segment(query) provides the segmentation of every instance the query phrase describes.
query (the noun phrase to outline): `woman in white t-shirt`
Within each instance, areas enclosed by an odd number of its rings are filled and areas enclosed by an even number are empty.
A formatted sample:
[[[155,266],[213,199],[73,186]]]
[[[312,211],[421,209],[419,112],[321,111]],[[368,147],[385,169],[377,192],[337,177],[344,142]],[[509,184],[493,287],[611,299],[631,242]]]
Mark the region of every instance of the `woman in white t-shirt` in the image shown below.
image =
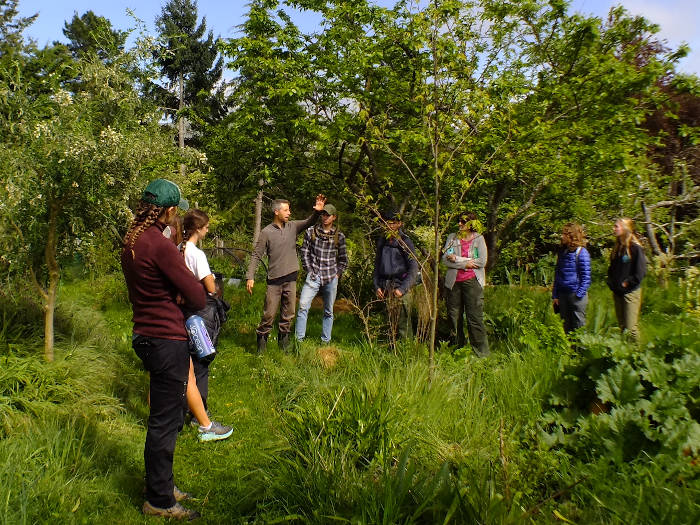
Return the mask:
[[[211,308],[211,303],[216,293],[215,279],[210,269],[205,253],[196,246],[199,241],[204,239],[208,231],[209,219],[206,213],[197,209],[190,209],[183,218],[183,240],[180,246],[180,250],[184,257],[186,265],[195,276],[202,284],[209,296],[205,310],[198,312],[186,312],[186,317],[196,314],[205,318],[205,325],[207,321],[207,309]],[[200,424],[200,440],[205,441],[224,439],[231,435],[232,429],[217,422],[209,420],[207,403],[209,376],[209,362],[203,362],[192,355],[189,382],[194,384],[201,398],[204,413],[200,416],[201,410],[192,410],[192,403],[189,403],[194,416]],[[212,341],[216,344],[216,338],[212,337]],[[188,403],[190,395],[188,385]]]

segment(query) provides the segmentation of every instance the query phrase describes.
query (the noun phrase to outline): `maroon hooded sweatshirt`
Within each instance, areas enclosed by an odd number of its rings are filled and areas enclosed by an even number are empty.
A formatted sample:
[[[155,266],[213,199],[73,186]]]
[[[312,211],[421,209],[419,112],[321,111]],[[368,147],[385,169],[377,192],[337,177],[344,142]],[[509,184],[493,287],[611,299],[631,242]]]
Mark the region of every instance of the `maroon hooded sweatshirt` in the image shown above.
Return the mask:
[[[206,293],[203,286],[186,266],[183,258],[173,242],[162,234],[166,225],[158,221],[142,233],[134,244],[133,251],[127,246],[122,250],[121,263],[126,282],[133,311],[134,333],[145,336],[175,340],[187,340],[188,336],[185,328],[183,312],[176,302],[176,297],[179,293],[185,301],[185,307],[191,310],[202,310],[206,303]]]

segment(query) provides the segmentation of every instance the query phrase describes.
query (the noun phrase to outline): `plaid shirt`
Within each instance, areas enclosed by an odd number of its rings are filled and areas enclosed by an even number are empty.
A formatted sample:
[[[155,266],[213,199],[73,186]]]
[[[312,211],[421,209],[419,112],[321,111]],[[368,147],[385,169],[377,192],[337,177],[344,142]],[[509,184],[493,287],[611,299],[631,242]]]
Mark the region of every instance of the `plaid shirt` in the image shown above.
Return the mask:
[[[336,227],[327,233],[319,225],[306,229],[301,250],[302,265],[305,271],[313,277],[318,276],[322,286],[337,276],[341,275],[347,267],[348,263],[345,235],[338,231],[336,244]]]

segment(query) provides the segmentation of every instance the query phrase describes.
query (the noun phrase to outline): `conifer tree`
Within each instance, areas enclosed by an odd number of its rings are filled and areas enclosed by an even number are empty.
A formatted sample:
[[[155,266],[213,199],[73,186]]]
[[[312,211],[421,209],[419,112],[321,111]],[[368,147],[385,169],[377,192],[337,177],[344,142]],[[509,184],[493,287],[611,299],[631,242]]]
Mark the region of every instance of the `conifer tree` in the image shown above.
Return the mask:
[[[75,13],[71,21],[64,24],[63,34],[69,39],[68,48],[75,57],[85,54],[94,53],[102,60],[107,60],[123,51],[126,38],[128,33],[124,31],[114,30],[109,19],[97,15],[90,9],[81,16]]]
[[[161,69],[161,73],[168,79],[170,88],[174,88],[176,94],[161,92],[161,96],[165,99],[165,106],[171,115],[178,114],[179,147],[184,149],[185,141],[185,109],[189,108],[188,115],[191,120],[204,119],[215,119],[222,114],[222,108],[214,91],[216,84],[221,80],[223,65],[221,57],[217,59],[218,51],[212,31],[206,32],[206,16],[198,23],[197,2],[192,0],[170,0],[163,8],[156,20],[156,26],[160,36],[165,42],[165,50],[157,54],[156,59]]]

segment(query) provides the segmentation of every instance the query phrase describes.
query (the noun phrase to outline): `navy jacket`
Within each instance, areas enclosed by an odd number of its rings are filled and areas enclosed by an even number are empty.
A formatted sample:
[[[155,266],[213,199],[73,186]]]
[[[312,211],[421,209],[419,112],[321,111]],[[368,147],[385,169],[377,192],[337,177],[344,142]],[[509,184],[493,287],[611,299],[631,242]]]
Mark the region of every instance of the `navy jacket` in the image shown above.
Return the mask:
[[[565,248],[559,252],[556,264],[552,298],[557,300],[561,294],[570,293],[575,293],[578,298],[584,297],[591,284],[591,264],[590,255],[586,248],[581,247],[577,257],[576,250],[572,251]]]
[[[646,260],[643,249],[639,244],[632,243],[630,246],[630,255],[624,254],[620,257],[612,258],[608,271],[607,283],[612,292],[618,295],[623,295],[631,292],[639,288],[646,273]],[[628,285],[625,287],[621,286],[624,282]]]
[[[382,289],[392,286],[405,294],[415,283],[418,271],[418,265],[415,254],[415,248],[410,238],[400,230],[401,239],[409,251],[395,238],[386,239],[382,237],[378,240],[373,279],[375,290]]]

